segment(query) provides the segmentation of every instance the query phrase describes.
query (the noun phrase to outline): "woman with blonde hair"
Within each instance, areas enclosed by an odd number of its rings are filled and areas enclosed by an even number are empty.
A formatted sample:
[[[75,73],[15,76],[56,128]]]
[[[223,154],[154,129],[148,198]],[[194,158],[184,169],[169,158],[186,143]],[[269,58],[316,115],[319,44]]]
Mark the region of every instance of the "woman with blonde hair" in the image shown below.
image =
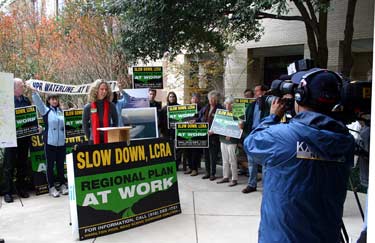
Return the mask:
[[[118,115],[116,110],[116,106],[110,101],[112,93],[110,85],[104,80],[98,79],[92,85],[89,91],[88,98],[89,103],[85,105],[83,112],[83,128],[86,136],[89,140],[91,144],[108,143],[108,136],[107,132],[102,132],[97,130],[97,128],[106,127],[114,127],[118,126]]]

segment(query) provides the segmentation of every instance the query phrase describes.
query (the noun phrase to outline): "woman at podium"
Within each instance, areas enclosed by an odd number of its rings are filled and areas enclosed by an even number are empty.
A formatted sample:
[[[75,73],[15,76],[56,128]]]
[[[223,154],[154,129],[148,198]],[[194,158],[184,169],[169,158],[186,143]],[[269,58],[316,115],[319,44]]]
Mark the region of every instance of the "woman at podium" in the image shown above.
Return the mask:
[[[84,106],[83,115],[83,128],[86,136],[89,140],[89,144],[93,144],[108,143],[108,136],[107,132],[102,131],[98,131],[97,128],[108,127],[118,127],[118,115],[116,110],[116,106],[110,101],[112,93],[111,89],[108,83],[104,80],[98,79],[92,85],[89,91],[88,98],[89,103]]]

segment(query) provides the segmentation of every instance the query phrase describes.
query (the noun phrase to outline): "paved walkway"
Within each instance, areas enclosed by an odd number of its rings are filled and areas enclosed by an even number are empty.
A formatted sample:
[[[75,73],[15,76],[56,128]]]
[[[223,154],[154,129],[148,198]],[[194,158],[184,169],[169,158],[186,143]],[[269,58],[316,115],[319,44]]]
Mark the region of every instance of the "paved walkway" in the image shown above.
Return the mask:
[[[202,180],[200,175],[194,178],[178,171],[179,191],[182,210],[181,214],[136,228],[106,236],[82,241],[87,242],[103,243],[105,242],[118,243],[225,243],[229,242],[250,243],[257,243],[257,234],[260,217],[261,190],[250,194],[244,194],[239,191],[246,185],[247,177],[240,176],[238,186],[230,187],[225,184],[217,184],[208,180]],[[47,195],[37,196],[33,195],[29,198],[23,200],[23,208],[16,197],[14,203],[8,204],[1,198],[0,213],[0,238],[4,238],[6,243],[32,242],[41,243],[77,242],[73,239],[69,222],[69,210],[68,197],[52,198]],[[348,192],[347,200],[345,205],[344,220],[349,236],[356,239],[361,230],[361,218],[352,192]],[[360,198],[364,206],[365,195],[361,194]],[[222,167],[218,167],[219,172]]]

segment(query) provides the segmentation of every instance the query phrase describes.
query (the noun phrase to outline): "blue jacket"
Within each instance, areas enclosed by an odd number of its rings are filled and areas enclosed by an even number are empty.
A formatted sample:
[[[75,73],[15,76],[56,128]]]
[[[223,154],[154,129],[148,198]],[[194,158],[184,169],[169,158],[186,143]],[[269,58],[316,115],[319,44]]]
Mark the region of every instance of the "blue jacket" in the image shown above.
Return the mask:
[[[50,108],[45,105],[37,92],[32,92],[32,99],[38,110],[41,115],[44,116],[48,113],[47,118],[48,124],[46,124],[47,131],[42,136],[47,136],[42,139],[48,144],[54,146],[65,146],[65,132],[64,113],[59,107],[55,108],[51,107]]]
[[[294,242],[313,243],[320,242],[335,243],[339,241],[343,210],[350,167],[353,165],[354,149],[354,139],[349,133],[345,125],[325,115],[314,112],[307,111],[299,113],[287,124],[278,124],[278,118],[274,115],[267,116],[261,123],[244,141],[244,148],[247,153],[254,158],[255,162],[265,165],[263,198],[261,209],[261,220],[259,230],[259,242]]]

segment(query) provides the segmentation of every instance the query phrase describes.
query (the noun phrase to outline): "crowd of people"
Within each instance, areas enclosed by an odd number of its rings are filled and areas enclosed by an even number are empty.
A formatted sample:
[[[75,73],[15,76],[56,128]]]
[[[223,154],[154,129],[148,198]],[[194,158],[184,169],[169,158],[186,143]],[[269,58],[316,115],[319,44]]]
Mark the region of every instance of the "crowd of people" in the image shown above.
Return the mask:
[[[78,108],[72,103],[67,107],[63,107],[59,95],[47,93],[45,103],[37,90],[26,83],[26,87],[32,91],[32,103],[24,94],[25,83],[17,77],[14,81],[15,107],[19,108],[35,104],[39,113],[43,119],[45,126],[43,133],[44,150],[46,159],[46,176],[50,195],[54,197],[68,194],[67,183],[64,173],[64,164],[66,147],[65,143],[64,122],[63,110]],[[209,148],[197,148],[175,149],[175,155],[177,170],[184,162],[184,173],[193,176],[197,176],[201,167],[201,160],[204,159],[204,171],[202,179],[217,180],[216,171],[218,160],[222,158],[224,178],[217,182],[219,184],[228,182],[230,187],[238,184],[237,159],[238,145],[241,145],[245,136],[241,140],[216,134],[209,131]],[[121,110],[125,103],[123,91],[118,93],[112,92],[109,84],[103,80],[98,79],[92,84],[87,97],[88,102],[83,108],[82,124],[84,133],[90,144],[107,143],[107,132],[99,131],[96,128],[123,126]],[[13,202],[13,193],[15,192],[22,197],[28,197],[29,195],[26,189],[25,182],[30,141],[30,137],[24,137],[17,140],[18,147],[5,149],[3,177],[4,183],[3,191],[5,202]],[[234,98],[228,96],[224,103],[225,108],[220,104],[221,94],[214,90],[207,94],[207,104],[203,106],[202,98],[199,93],[192,93],[190,104],[196,104],[198,112],[190,122],[207,122],[211,128],[216,109],[226,109],[231,111]],[[165,105],[155,99],[157,93],[156,89],[150,89],[148,95],[150,107],[155,107],[157,112],[160,136],[170,139],[171,143],[175,145],[175,128],[168,128],[167,107],[177,105],[177,94],[172,91],[167,94]],[[243,97],[250,98],[258,98],[265,92],[265,86],[257,85],[254,90],[246,89]],[[254,176],[249,178],[249,182],[254,183],[253,177],[255,177],[255,189],[258,168],[251,165],[249,160],[249,173],[244,173]],[[260,120],[263,116],[258,116],[258,110],[247,109],[246,113],[249,117]],[[249,185],[242,192],[247,193],[256,190],[248,190]],[[251,129],[244,129],[244,134],[248,135]],[[12,185],[15,171],[16,185]],[[57,174],[53,173],[55,166]],[[244,126],[248,126],[248,121]]]
[[[280,122],[286,111],[286,105],[281,98],[274,99],[270,108],[266,110],[262,104],[262,96],[268,91],[264,85],[256,85],[253,90],[246,89],[243,97],[254,98],[255,102],[248,106],[245,113],[246,119],[237,125],[244,131],[240,139],[219,135],[209,130],[209,148],[174,149],[177,171],[183,163],[189,164],[184,174],[197,177],[203,159],[204,163],[202,179],[217,180],[217,165],[220,156],[222,161],[223,176],[216,184],[228,183],[230,187],[238,185],[238,174],[249,174],[248,182],[241,193],[250,193],[257,190],[259,166],[262,166],[263,194],[261,210],[261,221],[259,231],[259,242],[338,242],[342,223],[343,207],[346,196],[347,183],[354,156],[354,139],[344,124],[331,117],[330,112],[340,99],[341,77],[331,71],[320,69],[295,74],[291,79],[296,85],[294,112],[297,114],[287,123]],[[45,104],[36,90],[30,87],[32,91],[32,99],[46,125],[43,135],[47,166],[47,180],[51,197],[68,194],[63,168],[65,153],[64,117],[59,101],[59,97],[55,95],[47,95]],[[107,133],[96,130],[98,127],[123,126],[121,118],[121,95],[115,105],[112,101],[112,92],[108,83],[102,80],[96,80],[89,91],[88,102],[83,109],[83,131],[91,144],[107,143]],[[13,201],[12,194],[15,190],[20,197],[30,197],[24,186],[25,173],[30,140],[26,137],[17,140],[18,147],[5,149],[4,168],[4,200],[9,203]],[[225,98],[224,107],[220,104],[221,94],[214,90],[207,94],[207,104],[203,105],[200,94],[196,93],[192,94],[190,104],[197,104],[198,112],[189,122],[206,122],[211,127],[217,108],[232,111],[234,100],[231,96]],[[155,99],[157,91],[150,89],[149,94],[150,107],[156,107],[160,132],[161,136],[170,139],[171,144],[175,144],[175,130],[168,127],[167,107],[179,105],[176,93],[172,91],[167,94],[165,107]],[[15,107],[31,106],[30,100],[24,96],[24,86],[22,80],[14,79],[14,93]],[[246,154],[248,165],[247,171],[238,168],[237,153],[243,149]],[[361,145],[368,153],[368,145],[361,139]],[[14,169],[16,169],[16,184],[12,185]],[[57,169],[57,176],[53,174],[54,165]]]

